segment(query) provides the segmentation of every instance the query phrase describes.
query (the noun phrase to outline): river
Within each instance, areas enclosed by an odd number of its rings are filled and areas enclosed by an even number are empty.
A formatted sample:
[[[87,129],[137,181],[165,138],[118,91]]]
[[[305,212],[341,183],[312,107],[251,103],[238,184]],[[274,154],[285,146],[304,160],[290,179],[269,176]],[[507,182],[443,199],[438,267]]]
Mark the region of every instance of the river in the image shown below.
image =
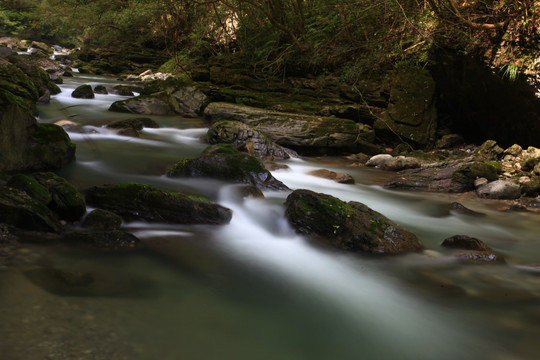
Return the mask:
[[[540,355],[540,268],[531,265],[540,263],[540,224],[538,212],[507,212],[507,203],[477,199],[470,194],[452,195],[409,193],[384,190],[380,185],[390,173],[362,167],[347,167],[340,157],[298,158],[282,162],[289,166],[272,174],[292,189],[305,188],[366,204],[415,233],[427,249],[426,253],[386,258],[373,258],[316,246],[294,233],[283,217],[286,192],[265,192],[265,199],[240,199],[234,195],[234,185],[210,179],[172,179],[164,176],[166,168],[182,158],[196,156],[207,146],[202,139],[208,124],[202,119],[152,116],[161,128],[143,130],[140,138],[121,136],[101,126],[114,119],[134,116],[106,111],[112,102],[123,98],[115,95],[97,95],[92,101],[70,98],[71,91],[79,84],[121,84],[110,78],[77,74],[76,78],[66,78],[60,94],[52,97],[51,104],[40,106],[40,122],[54,122],[67,119],[87,127],[88,133],[68,133],[77,146],[77,161],[58,172],[82,190],[93,185],[124,181],[142,182],[163,188],[208,196],[235,211],[231,223],[224,226],[198,226],[128,223],[122,226],[141,239],[141,249],[127,252],[104,252],[61,245],[24,244],[16,262],[0,272],[0,358],[6,360],[58,359],[263,360],[481,359],[500,360],[537,359]],[[440,249],[440,243],[447,237],[459,234],[477,237],[506,257],[507,265],[462,265]],[[57,286],[51,279],[51,269],[90,275],[94,282],[87,288]],[[357,184],[345,185],[307,175],[308,171],[321,168],[351,173]],[[477,218],[447,211],[449,203],[456,201],[486,215]]]

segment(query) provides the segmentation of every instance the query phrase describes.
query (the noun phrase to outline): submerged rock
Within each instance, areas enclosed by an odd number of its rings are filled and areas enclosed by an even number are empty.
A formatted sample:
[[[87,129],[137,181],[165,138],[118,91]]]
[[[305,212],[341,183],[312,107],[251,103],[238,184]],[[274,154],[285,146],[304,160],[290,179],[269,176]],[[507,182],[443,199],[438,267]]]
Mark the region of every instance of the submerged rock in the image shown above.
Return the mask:
[[[314,176],[330,180],[332,180],[338,183],[347,184],[353,184],[355,183],[354,179],[351,175],[343,173],[338,173],[325,169],[320,169],[309,172],[308,174]]]
[[[336,247],[347,250],[358,251],[375,254],[397,254],[420,250],[422,246],[415,235],[401,227],[381,214],[358,202],[344,202],[329,195],[316,193],[308,190],[296,190],[286,199],[286,217],[294,228],[299,232],[313,239],[328,243]]]
[[[63,235],[63,241],[69,243],[85,243],[90,245],[94,248],[115,250],[123,248],[132,248],[139,243],[139,239],[132,234],[121,230],[101,230],[103,231],[80,232],[71,232]]]
[[[229,145],[215,145],[206,149],[201,157],[193,159],[184,159],[178,162],[168,169],[167,176],[172,177],[199,177],[203,176],[232,182],[250,184],[262,189],[275,190],[288,190],[287,186],[273,177],[271,173],[266,169],[261,161],[257,158],[241,152]]]
[[[166,191],[147,185],[134,183],[119,183],[92,187],[86,191],[86,201],[90,205],[111,211],[128,221],[141,220],[153,222],[159,222],[183,224],[224,224],[229,222],[232,216],[232,211],[213,202],[207,198],[195,196],[189,196],[178,192]]]
[[[145,127],[150,128],[159,128],[159,126],[153,119],[142,117],[138,117],[140,118],[135,118],[116,120],[112,122],[107,125],[108,128],[117,129],[126,129],[130,128],[139,131]]]
[[[506,263],[503,257],[495,252],[483,242],[479,239],[463,235],[456,235],[449,238],[445,239],[441,245],[443,247],[453,250],[453,255],[460,261],[466,263],[478,264],[485,263]]]

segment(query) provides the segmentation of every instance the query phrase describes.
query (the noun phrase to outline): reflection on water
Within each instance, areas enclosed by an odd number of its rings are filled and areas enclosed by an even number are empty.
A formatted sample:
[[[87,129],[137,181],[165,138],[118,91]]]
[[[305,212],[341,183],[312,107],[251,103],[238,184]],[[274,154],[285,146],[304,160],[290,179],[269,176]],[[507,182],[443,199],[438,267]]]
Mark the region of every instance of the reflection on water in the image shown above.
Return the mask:
[[[123,137],[101,126],[111,120],[130,116],[105,111],[110,103],[122,97],[105,94],[93,100],[72,99],[69,94],[79,83],[116,84],[115,80],[80,75],[62,86],[64,92],[41,108],[41,121],[52,122],[66,118],[94,128],[85,134],[69,133],[77,148],[77,161],[59,172],[82,189],[97,184],[120,181],[136,181],[170,189],[209,196],[235,212],[229,226],[194,226],[161,224],[127,223],[123,226],[141,239],[141,248],[126,252],[108,253],[62,245],[24,245],[12,265],[0,273],[0,353],[3,359],[293,359],[536,359],[540,350],[536,338],[540,332],[540,270],[532,265],[540,259],[538,213],[501,212],[491,202],[464,195],[419,194],[388,191],[377,185],[388,175],[374,169],[348,168],[338,162],[324,163],[325,159],[295,159],[285,162],[290,167],[273,174],[291,188],[307,188],[368,205],[416,233],[427,249],[427,253],[378,259],[322,248],[295,234],[284,219],[282,205],[288,193],[266,192],[266,199],[242,199],[236,195],[235,186],[211,179],[173,179],[163,176],[167,167],[184,157],[197,156],[204,148],[205,122],[201,119],[154,117],[161,129],[144,129],[140,138]],[[458,234],[476,236],[507,257],[508,265],[463,266],[438,248],[444,238]],[[310,171],[322,167],[354,175],[356,185],[344,185],[306,175]],[[485,216],[470,216],[457,213],[448,206],[455,200]]]

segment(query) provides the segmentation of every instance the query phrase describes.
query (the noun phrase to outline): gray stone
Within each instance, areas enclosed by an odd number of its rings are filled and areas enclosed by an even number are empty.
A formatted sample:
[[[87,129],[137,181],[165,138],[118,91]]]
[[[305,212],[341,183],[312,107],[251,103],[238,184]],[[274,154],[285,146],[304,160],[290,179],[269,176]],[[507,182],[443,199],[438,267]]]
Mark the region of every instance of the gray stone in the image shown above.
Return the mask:
[[[519,185],[503,180],[497,180],[481,186],[476,190],[478,195],[483,198],[496,199],[516,199],[520,197],[521,193]]]

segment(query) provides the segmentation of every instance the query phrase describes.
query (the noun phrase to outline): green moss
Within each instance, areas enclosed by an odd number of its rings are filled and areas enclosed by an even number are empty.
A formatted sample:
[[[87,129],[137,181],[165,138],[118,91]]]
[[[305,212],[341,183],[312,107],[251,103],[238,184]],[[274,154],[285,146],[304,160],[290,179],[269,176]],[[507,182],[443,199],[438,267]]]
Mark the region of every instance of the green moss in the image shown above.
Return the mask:
[[[497,173],[500,174],[502,173],[503,169],[502,163],[498,161],[486,161],[485,164],[494,168],[495,168]]]
[[[75,144],[72,143],[67,133],[59,126],[54,124],[44,123],[38,123],[34,137],[37,143],[45,145],[57,142],[64,142],[68,143],[70,147],[75,147]]]
[[[166,172],[167,176],[186,176],[187,170],[189,166],[189,165],[193,159],[186,158],[177,162],[166,170],[168,171]]]
[[[17,174],[10,178],[7,184],[9,186],[16,188],[25,192],[31,197],[41,202],[46,205],[52,201],[52,196],[48,189],[44,186],[31,177],[26,175],[21,174]]]

